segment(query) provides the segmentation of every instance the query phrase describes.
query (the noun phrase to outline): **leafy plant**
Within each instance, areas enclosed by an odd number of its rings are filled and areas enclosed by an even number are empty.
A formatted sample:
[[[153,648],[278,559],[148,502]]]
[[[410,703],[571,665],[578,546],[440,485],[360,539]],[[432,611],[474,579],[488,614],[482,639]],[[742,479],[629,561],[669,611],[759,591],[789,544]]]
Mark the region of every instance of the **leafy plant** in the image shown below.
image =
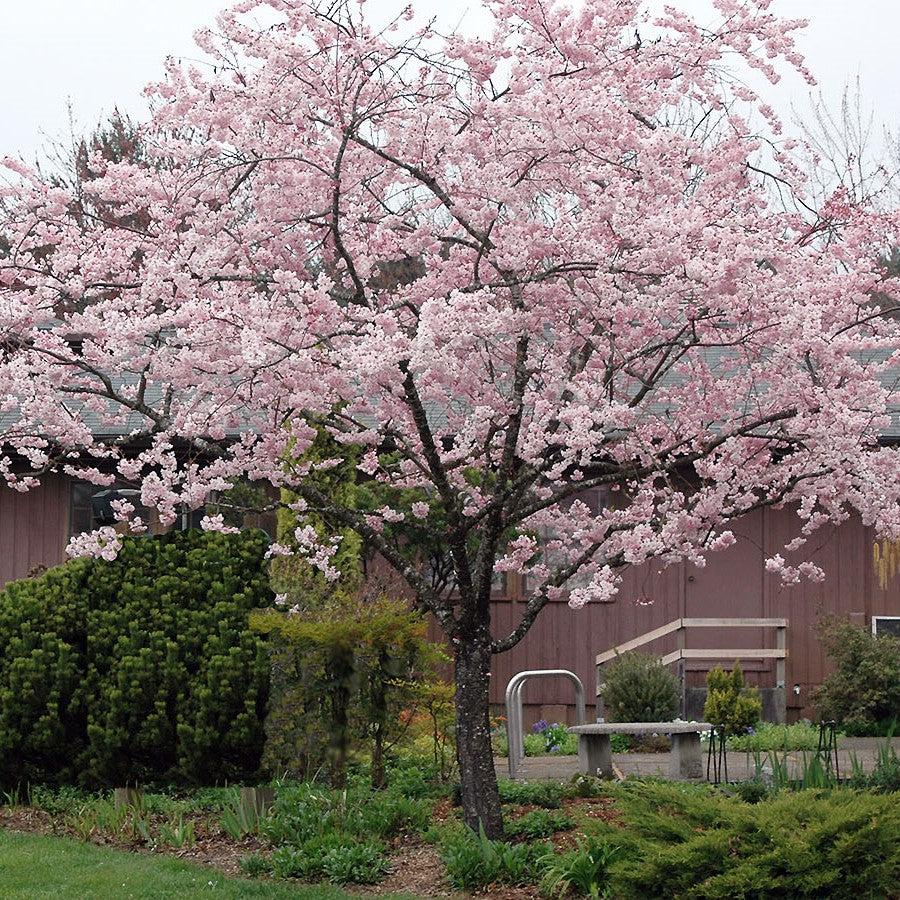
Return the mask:
[[[321,864],[323,874],[330,880],[336,883],[372,884],[380,880],[387,870],[387,861],[381,848],[377,845],[369,843],[350,843],[333,847],[324,853]]]
[[[819,738],[818,728],[806,721],[788,725],[760,722],[750,730],[742,734],[729,735],[727,739],[727,749],[744,752],[783,750],[789,751],[810,750],[817,750]]]
[[[194,846],[195,841],[194,822],[185,820],[180,814],[172,820],[161,825],[159,831],[159,842],[177,849]]]
[[[836,720],[851,734],[882,734],[886,723],[900,718],[900,637],[884,634],[876,636],[867,630],[845,621],[826,619],[820,624],[819,633],[823,645],[834,666],[813,697],[821,718]]]
[[[610,720],[622,722],[641,722],[672,721],[678,710],[678,684],[674,676],[665,668],[657,657],[636,652],[630,652],[618,656],[606,666],[601,690],[604,703]]]
[[[583,773],[578,773],[571,778],[568,786],[568,790],[572,795],[583,798],[597,796],[603,792],[603,781],[594,775]]]
[[[900,759],[889,738],[880,745],[876,755],[875,764],[871,773],[866,773],[856,754],[851,754],[851,767],[852,771],[850,783],[853,787],[884,793],[890,793],[900,791]]]
[[[557,832],[572,828],[574,824],[571,818],[562,812],[543,809],[535,809],[520,817],[508,821],[506,825],[506,835],[525,838],[530,840],[547,837]]]
[[[513,844],[489,839],[482,829],[478,834],[467,828],[453,833],[442,843],[440,851],[451,885],[458,890],[472,890],[496,883],[515,885],[528,883],[536,877],[538,858],[547,853],[547,848],[525,843]]]
[[[272,870],[272,865],[270,860],[259,854],[251,854],[241,859],[239,865],[242,873],[250,877],[256,877],[270,873]]]
[[[292,877],[312,880],[325,877],[337,883],[358,883],[365,884],[377,882],[386,871],[387,863],[380,846],[371,842],[362,842],[337,832],[331,832],[302,842],[299,846],[286,846],[278,848],[272,854],[271,869],[276,876],[287,878]]]
[[[86,803],[93,799],[93,795],[81,789],[66,785],[55,788],[39,784],[30,786],[27,793],[28,805],[47,811],[51,816],[56,817],[76,812],[82,809]]]
[[[520,782],[509,780],[500,780],[498,784],[501,802],[512,804],[541,806],[550,809],[558,808],[564,793],[563,787],[560,783],[546,781]]]
[[[744,734],[759,722],[762,712],[762,702],[757,689],[746,685],[741,667],[737,663],[731,672],[726,672],[720,666],[713,669],[707,674],[707,696],[704,707],[704,718],[717,728],[723,730],[728,735],[737,735]]]
[[[222,812],[220,822],[222,829],[232,840],[239,841],[250,835],[257,835],[265,827],[266,817],[260,815],[254,807],[240,802],[240,798],[234,797],[231,802]]]
[[[551,897],[563,897],[573,893],[582,896],[597,898],[608,896],[611,865],[623,855],[619,847],[607,844],[592,838],[578,840],[576,849],[562,854],[549,854],[540,859],[545,871],[540,883],[542,891]]]

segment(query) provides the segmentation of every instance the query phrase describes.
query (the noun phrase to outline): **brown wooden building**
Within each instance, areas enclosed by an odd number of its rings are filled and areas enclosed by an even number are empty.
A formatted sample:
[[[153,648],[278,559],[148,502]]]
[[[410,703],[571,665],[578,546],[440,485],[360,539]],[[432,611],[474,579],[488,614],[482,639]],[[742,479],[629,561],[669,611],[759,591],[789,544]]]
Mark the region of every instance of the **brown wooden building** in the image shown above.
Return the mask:
[[[608,604],[591,604],[580,610],[571,610],[564,601],[548,604],[531,631],[511,652],[496,657],[492,677],[491,702],[502,705],[508,680],[516,673],[527,669],[569,668],[583,680],[590,705],[595,697],[596,655],[680,618],[787,618],[785,676],[787,721],[816,715],[810,695],[823,678],[829,665],[816,633],[817,624],[825,616],[844,617],[870,628],[873,616],[900,616],[900,573],[891,565],[892,550],[882,542],[875,548],[874,534],[857,518],[825,528],[812,538],[808,556],[826,572],[825,581],[788,585],[765,569],[765,559],[779,552],[798,531],[799,521],[790,509],[759,509],[732,525],[737,541],[731,548],[710,555],[704,569],[685,562],[664,569],[650,564],[626,572],[618,599]],[[537,720],[575,722],[571,685],[560,679],[539,679],[526,685],[523,696],[526,726]],[[775,630],[759,628],[698,628],[685,631],[686,648],[774,648]],[[515,580],[492,605],[496,636],[513,628],[525,606]],[[763,688],[775,687],[775,660],[742,660],[747,679]],[[714,661],[686,660],[685,685],[701,687]],[[675,649],[674,634],[646,644],[642,650],[663,655]],[[594,710],[589,705],[588,719],[593,720]]]
[[[789,509],[765,509],[750,514],[732,527],[739,541],[729,549],[710,556],[705,569],[682,563],[665,569],[647,565],[627,572],[617,601],[573,611],[565,602],[549,603],[531,631],[515,649],[495,658],[491,701],[501,706],[506,685],[512,674],[526,669],[567,668],[577,673],[586,686],[589,704],[593,702],[596,654],[678,619],[701,617],[787,618],[786,700],[788,720],[814,715],[810,693],[821,681],[828,665],[816,634],[816,625],[823,616],[844,616],[869,628],[873,616],[900,616],[900,555],[879,544],[877,565],[874,536],[858,519],[826,528],[814,537],[812,558],[826,573],[825,581],[786,585],[765,570],[764,562],[797,533],[798,521]],[[69,536],[92,527],[88,487],[56,474],[25,494],[0,486],[0,584],[63,561]],[[540,680],[525,687],[526,725],[541,717],[551,721],[574,721],[571,687],[562,681]],[[758,648],[774,646],[772,631],[755,628],[729,629],[704,628],[686,632],[685,647]],[[524,607],[521,581],[512,576],[499,586],[492,607],[497,636],[512,629]],[[742,664],[750,679],[764,688],[775,685],[774,660],[747,660]],[[701,685],[712,662],[701,660],[686,661],[686,685]],[[669,635],[643,648],[661,655],[674,649],[674,635]]]

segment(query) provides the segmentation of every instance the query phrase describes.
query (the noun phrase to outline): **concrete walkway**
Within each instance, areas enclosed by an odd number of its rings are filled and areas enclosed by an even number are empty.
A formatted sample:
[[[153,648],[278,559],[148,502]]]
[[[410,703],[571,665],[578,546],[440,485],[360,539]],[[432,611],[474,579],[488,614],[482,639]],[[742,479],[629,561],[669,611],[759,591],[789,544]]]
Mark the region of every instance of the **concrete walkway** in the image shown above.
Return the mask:
[[[568,779],[578,772],[578,761],[576,756],[549,756],[526,757],[519,765],[519,780]],[[885,738],[844,738],[839,741],[838,758],[841,779],[852,774],[852,757],[856,758],[868,773],[874,768],[879,748],[885,744]],[[670,753],[613,753],[613,765],[624,775],[668,777]],[[755,763],[753,755],[744,752],[730,751],[727,760],[729,781],[746,780],[755,777]],[[794,751],[787,754],[787,763],[792,776],[797,776],[803,769],[804,751]],[[505,757],[495,758],[495,766],[499,777],[508,777],[508,763]],[[900,754],[900,736],[892,740],[893,748]],[[706,770],[707,749],[704,743],[702,751],[704,774]],[[763,766],[769,766],[768,754],[764,753],[760,755]],[[807,761],[814,755],[816,751],[806,751]],[[783,760],[784,752],[777,752],[779,763]]]

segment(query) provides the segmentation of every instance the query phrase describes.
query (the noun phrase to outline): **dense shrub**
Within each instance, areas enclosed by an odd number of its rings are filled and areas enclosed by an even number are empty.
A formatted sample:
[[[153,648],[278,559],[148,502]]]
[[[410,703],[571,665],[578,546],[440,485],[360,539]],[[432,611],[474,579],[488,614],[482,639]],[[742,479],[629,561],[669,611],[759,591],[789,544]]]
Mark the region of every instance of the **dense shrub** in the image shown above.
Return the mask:
[[[827,620],[820,626],[820,638],[835,667],[833,672],[827,676],[814,698],[820,717],[825,720],[837,720],[850,734],[877,734],[882,732],[884,724],[900,718],[900,639],[891,635],[873,636],[869,631],[845,621]]]
[[[251,773],[259,767],[270,669],[263,640],[247,627],[249,610],[272,602],[264,558],[269,539],[261,532],[226,535],[190,531],[154,537],[126,538],[116,561],[76,559],[33,579],[10,583],[0,594],[0,781],[7,783],[42,780],[102,784],[157,780],[210,783]]]
[[[435,668],[445,658],[439,647],[426,639],[427,623],[421,614],[410,609],[408,602],[381,597],[374,599],[338,594],[291,615],[270,609],[251,616],[251,625],[269,640],[275,662],[272,708],[267,724],[266,766],[273,771],[306,778],[324,770],[334,787],[344,785],[351,751],[358,748],[371,753],[373,787],[385,786],[388,752],[396,748],[401,739],[408,738],[416,713],[432,722],[427,728],[436,762],[443,758],[443,736],[450,704],[438,681]]]
[[[672,721],[678,709],[678,686],[676,678],[665,668],[657,657],[646,654],[632,652],[620,655],[606,667],[602,695],[609,720],[615,722],[651,722]]]
[[[752,804],[684,785],[635,783],[615,791],[623,823],[602,827],[606,839],[622,844],[626,858],[612,866],[613,896],[627,898],[769,898],[881,898],[895,895],[900,868],[900,808],[892,797],[848,790],[784,792]]]
[[[740,735],[746,733],[759,722],[762,712],[762,702],[757,688],[745,686],[743,672],[737,663],[731,672],[726,672],[720,667],[716,667],[707,674],[707,696],[704,707],[704,719],[729,735]]]

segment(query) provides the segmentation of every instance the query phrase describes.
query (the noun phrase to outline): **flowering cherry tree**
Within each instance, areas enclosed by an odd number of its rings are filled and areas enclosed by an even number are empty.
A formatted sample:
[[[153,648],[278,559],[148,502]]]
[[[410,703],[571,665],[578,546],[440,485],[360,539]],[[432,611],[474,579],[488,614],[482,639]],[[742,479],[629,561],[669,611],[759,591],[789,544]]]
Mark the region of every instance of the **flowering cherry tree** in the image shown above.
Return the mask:
[[[383,28],[370,26],[357,6],[297,0],[242,0],[197,37],[210,65],[169,63],[135,157],[90,160],[92,178],[71,188],[7,158],[0,224],[0,472],[10,487],[26,491],[53,469],[103,484],[131,482],[166,523],[243,477],[292,490],[300,524],[292,548],[332,577],[335,548],[303,515],[355,532],[391,565],[440,624],[455,650],[458,755],[466,820],[495,836],[503,831],[488,730],[490,657],[516,645],[549,600],[567,596],[572,607],[613,600],[622,568],[649,560],[701,559],[732,541],[728,521],[765,504],[794,503],[803,529],[786,551],[798,553],[810,532],[855,510],[887,536],[900,538],[900,456],[877,441],[892,405],[898,322],[871,299],[879,289],[878,251],[900,239],[896,212],[867,209],[838,191],[817,207],[772,110],[744,82],[748,68],[773,82],[781,65],[804,69],[792,42],[799,22],[776,19],[767,0],[715,0],[721,24],[705,28],[675,9],[651,18],[636,0],[588,0],[576,10],[542,0],[490,1],[493,32],[483,38],[447,36],[407,15]],[[317,475],[340,462],[302,454],[323,429],[358,460],[359,478],[377,486],[384,505],[356,509],[322,490]],[[491,631],[491,578],[503,571],[527,575],[528,601],[510,634]],[[118,536],[107,528],[79,540],[76,552],[115,555]],[[451,577],[439,585],[416,546],[443,546]],[[789,566],[780,555],[768,563],[790,579],[819,574],[812,564]],[[138,531],[133,504],[120,503],[116,513]],[[583,501],[590,489],[605,491],[600,507]],[[227,527],[211,515],[203,527]]]

